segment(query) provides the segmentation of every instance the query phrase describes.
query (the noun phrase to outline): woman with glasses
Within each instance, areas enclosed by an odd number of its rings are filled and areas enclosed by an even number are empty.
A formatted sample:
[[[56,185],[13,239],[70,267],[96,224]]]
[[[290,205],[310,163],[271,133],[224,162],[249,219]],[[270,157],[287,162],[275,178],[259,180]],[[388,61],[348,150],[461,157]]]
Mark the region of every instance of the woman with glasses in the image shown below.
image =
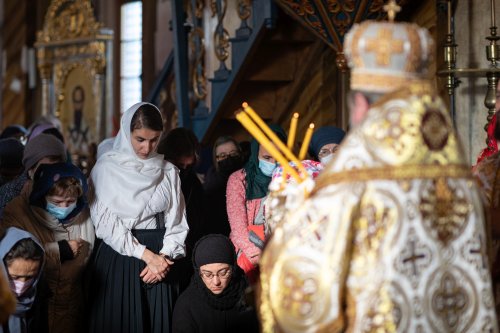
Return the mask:
[[[193,264],[195,273],[189,286],[179,298],[174,309],[173,320],[173,333],[209,333],[216,332],[220,333],[231,332],[259,332],[256,312],[245,303],[245,290],[248,285],[243,272],[237,265],[234,247],[228,237],[218,234],[210,234],[200,239],[195,246],[193,254]]]
[[[345,136],[345,132],[341,129],[333,126],[326,126],[320,128],[315,131],[311,139],[311,142],[309,146],[309,153],[314,160],[321,162],[321,164],[325,165],[332,159],[339,148],[339,146]]]
[[[213,163],[214,167],[207,172],[206,180],[204,184],[204,192],[205,190],[204,200],[206,216],[210,217],[205,225],[205,234],[216,233],[229,236],[230,230],[226,206],[226,188],[229,176],[243,166],[243,159],[241,149],[237,141],[229,136],[220,136],[215,142],[213,149]]]

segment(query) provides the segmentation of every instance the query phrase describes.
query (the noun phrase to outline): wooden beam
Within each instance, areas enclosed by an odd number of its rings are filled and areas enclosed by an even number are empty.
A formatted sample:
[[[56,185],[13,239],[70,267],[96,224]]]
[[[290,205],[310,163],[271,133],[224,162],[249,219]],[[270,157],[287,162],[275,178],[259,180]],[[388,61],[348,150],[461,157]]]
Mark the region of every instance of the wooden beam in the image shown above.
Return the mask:
[[[156,74],[155,67],[155,42],[156,20],[156,1],[143,1],[142,27],[143,31],[142,48],[142,100],[144,100],[149,93],[154,83]]]
[[[188,66],[188,58],[187,54],[188,50],[187,43],[187,36],[184,25],[184,19],[185,15],[182,0],[173,0],[172,3],[174,42],[174,67],[176,90],[176,103],[179,116],[178,121],[180,127],[191,128],[191,118],[189,106],[188,93],[189,89],[188,76],[189,67]]]

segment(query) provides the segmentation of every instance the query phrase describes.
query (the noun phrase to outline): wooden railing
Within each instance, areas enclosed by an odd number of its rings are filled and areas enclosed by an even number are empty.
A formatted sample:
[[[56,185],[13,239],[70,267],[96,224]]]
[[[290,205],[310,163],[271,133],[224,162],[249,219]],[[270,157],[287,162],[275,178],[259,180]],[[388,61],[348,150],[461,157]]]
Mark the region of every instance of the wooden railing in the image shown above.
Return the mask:
[[[184,2],[180,0],[173,0],[174,57],[174,68],[176,79],[176,96],[179,126],[192,128],[201,140],[205,135],[207,130],[219,111],[229,91],[237,81],[238,74],[255,44],[259,39],[264,29],[272,27],[275,21],[273,0],[188,0]],[[185,16],[185,20],[178,19]]]

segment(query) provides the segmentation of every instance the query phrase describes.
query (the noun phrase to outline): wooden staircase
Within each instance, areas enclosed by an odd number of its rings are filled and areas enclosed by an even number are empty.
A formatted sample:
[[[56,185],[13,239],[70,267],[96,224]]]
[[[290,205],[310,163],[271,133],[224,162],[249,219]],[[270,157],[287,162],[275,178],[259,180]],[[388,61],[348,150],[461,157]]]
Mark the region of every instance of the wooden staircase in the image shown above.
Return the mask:
[[[233,113],[241,107],[241,103],[246,101],[257,111],[262,118],[269,122],[281,124],[287,130],[290,118],[293,112],[299,112],[302,118],[317,118],[313,113],[296,107],[297,100],[306,87],[314,78],[314,73],[318,71],[325,53],[330,54],[334,59],[334,52],[327,47],[325,43],[318,39],[307,30],[279,9],[277,9],[275,25],[272,29],[266,29],[252,52],[248,54],[236,77],[219,106],[217,113],[213,118],[202,138],[204,143],[211,144],[219,135],[231,135],[238,140],[243,140],[251,138],[236,120]],[[239,41],[232,41],[233,57],[235,56]],[[218,89],[217,85],[213,85],[211,89]],[[306,121],[300,123],[305,127]],[[332,68],[336,67],[332,62]]]

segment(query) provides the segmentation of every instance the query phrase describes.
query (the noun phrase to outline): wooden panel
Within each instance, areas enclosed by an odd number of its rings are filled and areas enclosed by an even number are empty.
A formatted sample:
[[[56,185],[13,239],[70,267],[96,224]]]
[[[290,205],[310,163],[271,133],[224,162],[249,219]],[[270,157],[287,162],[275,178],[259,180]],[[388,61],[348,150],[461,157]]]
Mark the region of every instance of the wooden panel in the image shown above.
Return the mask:
[[[303,44],[287,44],[280,46],[278,52],[276,45],[264,44],[259,52],[259,57],[265,62],[265,66],[260,62],[254,61],[250,66],[248,70],[249,75],[247,80],[252,81],[285,81],[287,82],[293,80],[296,72],[299,68],[298,60],[303,52],[307,45]]]
[[[142,89],[143,101],[150,91],[155,79],[155,41],[156,19],[156,1],[143,1],[143,28],[142,50],[143,48],[142,57]]]
[[[26,36],[27,30],[26,14],[27,4],[27,0],[19,0],[14,3],[14,0],[5,6],[4,18],[2,36],[3,34],[3,49],[7,57],[7,64],[5,74],[5,80],[3,85],[1,110],[2,114],[0,126],[3,128],[11,124],[20,124],[25,125],[26,81],[26,74],[22,72],[21,65],[21,56],[23,47],[27,44]]]

